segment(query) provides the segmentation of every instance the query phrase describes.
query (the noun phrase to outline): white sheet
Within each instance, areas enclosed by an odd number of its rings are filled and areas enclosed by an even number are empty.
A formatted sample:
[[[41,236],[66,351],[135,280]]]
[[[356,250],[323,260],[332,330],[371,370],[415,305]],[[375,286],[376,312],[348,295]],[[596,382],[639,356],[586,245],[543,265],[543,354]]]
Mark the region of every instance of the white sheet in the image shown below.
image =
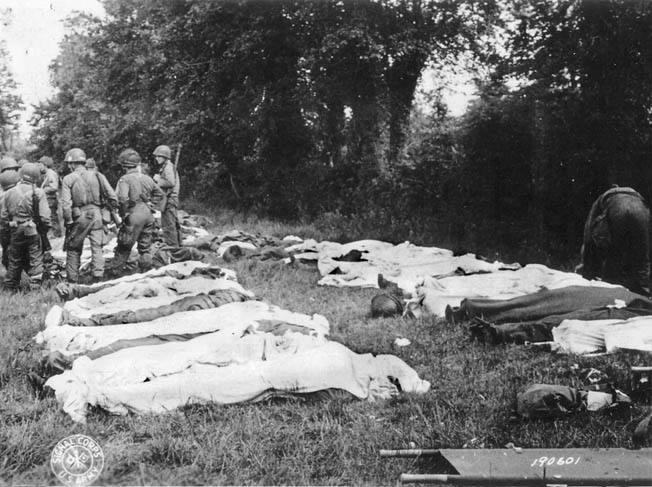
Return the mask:
[[[35,340],[50,352],[58,351],[67,356],[82,353],[104,347],[118,340],[143,338],[154,335],[204,333],[222,330],[231,330],[235,333],[241,333],[250,326],[256,328],[260,320],[278,321],[296,325],[312,330],[316,336],[326,336],[329,332],[329,322],[324,316],[317,314],[311,316],[286,310],[258,301],[247,301],[227,304],[216,308],[202,310],[182,312],[143,323],[92,327],[84,327],[65,325],[49,327],[36,335]]]
[[[76,360],[72,370],[48,380],[48,385],[54,388],[57,399],[73,420],[84,422],[87,405],[97,405],[115,414],[138,413],[162,413],[186,404],[212,402],[224,404],[254,401],[263,397],[271,390],[293,393],[305,393],[334,388],[346,390],[361,399],[371,400],[388,397],[398,392],[391,380],[397,380],[404,392],[425,393],[431,384],[420,379],[415,371],[397,357],[384,355],[374,357],[370,354],[360,355],[335,342],[327,342],[315,347],[316,341],[307,344],[304,336],[302,344],[279,352],[266,360],[253,360],[224,366],[224,359],[214,354],[177,372],[162,376],[153,376],[146,382],[141,382],[143,375],[136,371],[133,379],[124,384],[104,374],[85,357]],[[224,350],[232,354],[233,347],[230,343]]]
[[[435,247],[420,247],[407,242],[397,245],[375,240],[364,240],[342,244],[325,241],[319,243],[313,240],[307,240],[301,244],[290,246],[285,249],[290,252],[295,252],[295,259],[308,259],[317,257],[319,271],[322,277],[318,284],[342,287],[378,287],[378,277],[381,273],[385,279],[398,285],[405,293],[414,294],[417,285],[426,278],[444,276],[461,269],[467,274],[481,272],[494,272],[504,267],[517,268],[517,264],[506,264],[499,262],[488,262],[479,259],[473,254],[454,256],[452,251]],[[354,250],[360,251],[364,261],[354,262],[345,262],[336,260]]]

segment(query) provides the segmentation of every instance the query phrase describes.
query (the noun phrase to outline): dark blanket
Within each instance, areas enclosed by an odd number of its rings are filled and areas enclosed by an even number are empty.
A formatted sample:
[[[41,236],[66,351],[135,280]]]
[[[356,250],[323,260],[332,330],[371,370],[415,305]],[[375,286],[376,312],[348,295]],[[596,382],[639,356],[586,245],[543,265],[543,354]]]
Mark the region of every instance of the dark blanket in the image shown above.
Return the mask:
[[[565,288],[543,291],[507,300],[477,299],[465,299],[458,308],[447,310],[446,317],[449,322],[474,321],[472,332],[478,336],[494,342],[509,341],[547,341],[552,340],[551,330],[566,319],[592,320],[607,319],[627,319],[635,316],[652,315],[652,300],[621,287],[609,288],[582,286],[571,286]],[[625,306],[616,307],[616,300],[622,301]]]

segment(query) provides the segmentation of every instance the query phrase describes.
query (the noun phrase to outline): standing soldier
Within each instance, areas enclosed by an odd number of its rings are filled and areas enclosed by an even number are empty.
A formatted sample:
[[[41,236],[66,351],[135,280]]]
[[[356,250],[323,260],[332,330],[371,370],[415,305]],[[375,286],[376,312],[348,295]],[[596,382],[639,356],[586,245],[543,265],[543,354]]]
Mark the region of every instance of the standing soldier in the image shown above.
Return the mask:
[[[118,206],[122,222],[118,235],[118,242],[112,267],[114,272],[120,272],[129,258],[133,246],[137,241],[139,257],[139,268],[141,272],[149,270],[152,265],[151,247],[153,238],[154,226],[153,210],[159,205],[164,196],[163,192],[150,176],[142,173],[137,169],[142,159],[135,149],[126,149],[119,155],[119,161],[126,173],[118,181],[116,190],[118,201]]]
[[[71,173],[63,178],[62,185],[61,203],[66,233],[64,248],[66,252],[66,274],[69,282],[76,283],[79,279],[79,269],[84,240],[88,237],[90,241],[92,255],[91,260],[92,282],[96,282],[102,278],[104,273],[104,260],[102,246],[104,235],[102,213],[102,206],[107,206],[109,210],[114,209],[117,204],[117,199],[114,191],[106,179],[101,173],[88,171],[85,166],[86,158],[84,151],[78,148],[73,148],[66,153],[65,161],[70,165]]]
[[[161,204],[161,226],[163,234],[163,240],[167,245],[175,247],[181,247],[181,242],[180,227],[178,219],[177,210],[179,202],[179,197],[180,183],[177,169],[171,160],[171,151],[169,147],[165,145],[159,145],[153,153],[158,164],[158,173],[154,175],[154,180],[164,192],[164,198]]]
[[[97,165],[94,159],[92,158],[88,158],[85,164],[86,169],[93,172],[98,170]]]
[[[38,220],[45,226],[50,226],[50,211],[45,194],[37,185],[40,177],[40,168],[38,164],[26,163],[21,168],[19,172],[21,178],[18,184],[7,190],[2,201],[0,212],[0,218],[3,229],[9,229],[10,239],[8,253],[8,266],[5,278],[5,287],[10,290],[15,291],[19,289],[22,270],[26,271],[30,279],[30,289],[36,289],[41,286],[43,271],[43,251],[41,245],[41,238],[37,229]]]
[[[58,218],[58,193],[60,184],[59,175],[53,168],[53,159],[47,155],[40,158],[39,162],[44,165],[46,169],[43,181],[41,187],[44,191],[46,195],[51,214],[53,232],[56,237],[61,236],[61,230]]]
[[[5,171],[0,171],[0,209],[2,207],[6,192],[17,184],[20,179],[20,176],[18,172],[14,170],[9,170]],[[0,218],[0,244],[2,251],[1,263],[8,270],[8,254],[10,238],[10,227],[5,225]]]

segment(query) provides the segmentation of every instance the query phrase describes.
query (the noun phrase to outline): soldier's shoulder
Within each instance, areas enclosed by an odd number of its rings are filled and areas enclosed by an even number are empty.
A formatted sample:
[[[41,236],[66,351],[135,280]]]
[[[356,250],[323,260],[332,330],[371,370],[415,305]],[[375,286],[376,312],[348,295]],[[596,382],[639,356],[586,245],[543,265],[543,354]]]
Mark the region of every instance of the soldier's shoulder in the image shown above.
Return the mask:
[[[156,184],[155,183],[152,177],[147,174],[143,173],[137,173],[140,180],[143,181],[151,182],[152,184]]]
[[[125,174],[124,174],[119,178],[118,183],[123,182],[127,182],[134,179],[134,174],[136,173],[127,173]]]
[[[62,180],[67,183],[71,182],[76,179],[77,175],[73,172],[71,172],[63,177]]]

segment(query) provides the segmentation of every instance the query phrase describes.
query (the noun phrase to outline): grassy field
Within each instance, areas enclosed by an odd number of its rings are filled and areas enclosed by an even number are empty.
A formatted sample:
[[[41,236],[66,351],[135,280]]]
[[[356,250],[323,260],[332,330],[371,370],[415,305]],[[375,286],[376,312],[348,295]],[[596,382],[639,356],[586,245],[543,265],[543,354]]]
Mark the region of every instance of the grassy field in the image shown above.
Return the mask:
[[[611,375],[619,386],[627,390],[630,365],[652,365],[650,358],[636,354],[589,358],[554,354],[514,345],[491,346],[472,341],[465,325],[448,326],[444,320],[370,319],[369,303],[376,290],[319,288],[317,270],[309,266],[242,260],[232,265],[243,285],[268,302],[299,312],[324,314],[331,323],[331,337],[357,352],[392,353],[402,358],[433,386],[425,395],[403,395],[396,399],[375,403],[328,400],[323,402],[277,401],[231,406],[193,406],[161,416],[114,417],[95,410],[85,426],[72,423],[52,398],[38,400],[24,377],[37,365],[40,351],[31,339],[41,327],[46,311],[59,300],[51,289],[13,296],[0,292],[0,478],[8,484],[57,484],[48,464],[51,452],[58,440],[75,433],[88,434],[99,442],[105,453],[105,468],[97,484],[146,485],[158,484],[355,485],[395,485],[401,472],[430,472],[435,467],[422,461],[381,459],[377,452],[382,448],[407,448],[410,442],[421,448],[502,448],[509,442],[521,447],[631,447],[631,433],[648,406],[638,402],[631,409],[593,413],[583,412],[553,421],[526,421],[515,416],[516,393],[533,383],[580,385],[577,369],[595,367]],[[352,230],[348,239],[338,225],[284,225],[222,213],[214,215],[216,233],[236,228],[276,236],[294,234],[306,238],[353,240],[361,236]],[[393,343],[398,336],[410,339],[411,345],[399,348]],[[418,244],[443,246],[442,242],[433,240]]]

